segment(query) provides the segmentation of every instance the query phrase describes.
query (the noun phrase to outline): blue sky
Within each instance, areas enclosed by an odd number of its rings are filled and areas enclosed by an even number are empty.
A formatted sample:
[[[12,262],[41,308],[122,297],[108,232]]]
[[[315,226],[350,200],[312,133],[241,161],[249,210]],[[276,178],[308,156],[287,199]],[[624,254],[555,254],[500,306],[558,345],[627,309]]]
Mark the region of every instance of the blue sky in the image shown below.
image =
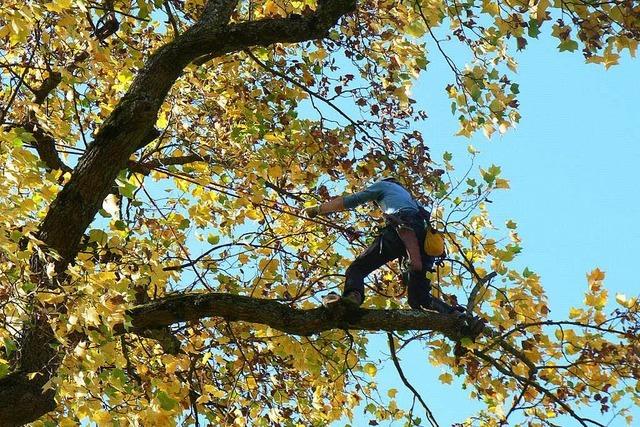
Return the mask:
[[[624,57],[620,65],[607,70],[600,66],[587,64],[579,53],[557,53],[557,41],[541,36],[541,40],[530,42],[526,50],[516,55],[519,65],[518,74],[512,79],[520,84],[521,123],[503,136],[495,135],[490,142],[481,133],[470,140],[454,136],[458,126],[443,88],[453,77],[434,47],[429,56],[430,68],[420,79],[412,95],[429,114],[429,119],[420,126],[434,159],[439,159],[446,150],[454,153],[454,161],[459,171],[464,171],[470,162],[466,149],[469,142],[481,151],[475,165],[487,167],[493,163],[501,166],[503,177],[510,180],[511,190],[495,194],[490,211],[496,225],[501,226],[508,219],[516,220],[524,249],[515,262],[515,267],[527,267],[540,274],[549,299],[552,319],[566,318],[569,307],[581,305],[586,287],[586,274],[596,267],[606,272],[606,284],[612,300],[617,292],[633,295],[639,294],[640,280],[637,274],[640,208],[638,175],[640,160],[640,112],[636,104],[640,96],[640,62]],[[442,385],[437,379],[441,369],[428,365],[427,350],[415,344],[401,353],[402,364],[409,379],[422,394],[441,426],[463,421],[479,407],[458,384]],[[392,386],[398,389],[402,408],[411,407],[410,392],[402,385],[390,361],[379,373],[377,379],[382,393]],[[386,336],[372,335],[372,345],[386,356]],[[611,419],[593,411],[589,415],[605,423]],[[353,425],[367,425],[369,418],[358,416]],[[568,418],[559,424],[572,426],[575,422]],[[621,418],[610,426],[625,426]],[[636,407],[635,418],[640,420],[640,412]]]

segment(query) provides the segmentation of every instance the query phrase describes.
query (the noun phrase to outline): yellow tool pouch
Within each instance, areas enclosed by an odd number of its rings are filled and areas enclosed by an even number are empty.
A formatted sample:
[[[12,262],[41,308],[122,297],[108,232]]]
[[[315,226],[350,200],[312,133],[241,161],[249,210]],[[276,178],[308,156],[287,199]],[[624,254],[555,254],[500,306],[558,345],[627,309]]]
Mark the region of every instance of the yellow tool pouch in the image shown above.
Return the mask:
[[[427,255],[435,257],[441,257],[445,256],[445,248],[444,233],[429,228],[426,234],[424,246],[424,250]]]

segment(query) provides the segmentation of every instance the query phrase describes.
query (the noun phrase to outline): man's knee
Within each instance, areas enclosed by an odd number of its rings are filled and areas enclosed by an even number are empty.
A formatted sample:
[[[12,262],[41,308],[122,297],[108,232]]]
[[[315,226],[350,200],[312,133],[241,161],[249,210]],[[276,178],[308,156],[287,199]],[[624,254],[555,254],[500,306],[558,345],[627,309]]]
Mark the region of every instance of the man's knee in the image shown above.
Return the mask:
[[[366,269],[364,263],[361,259],[357,259],[349,265],[345,272],[345,277],[348,278],[358,279],[366,277],[365,271]]]

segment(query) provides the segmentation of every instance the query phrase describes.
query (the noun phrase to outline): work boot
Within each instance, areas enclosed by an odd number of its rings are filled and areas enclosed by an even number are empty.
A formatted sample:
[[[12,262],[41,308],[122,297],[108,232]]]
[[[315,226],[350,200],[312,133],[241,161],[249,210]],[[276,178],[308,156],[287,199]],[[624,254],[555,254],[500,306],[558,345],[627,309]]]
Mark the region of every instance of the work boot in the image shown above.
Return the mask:
[[[363,301],[363,297],[359,291],[348,291],[345,295],[341,296],[334,292],[331,292],[322,298],[323,305],[328,306],[336,303],[340,301],[344,301],[350,304],[353,304],[357,306],[361,305]]]
[[[333,304],[339,301],[340,301],[340,295],[334,292],[330,292],[330,293],[322,297],[322,299],[323,305],[327,306],[331,304]]]
[[[423,290],[413,292],[409,289],[408,295],[407,302],[409,306],[413,309],[429,309],[430,307],[432,298],[431,295]]]
[[[363,302],[363,298],[360,292],[358,291],[350,291],[348,292],[342,296],[342,300],[352,303],[358,306],[360,306]]]
[[[465,314],[466,310],[461,305],[452,306],[438,298],[432,297],[428,308],[442,314],[455,314],[461,317]]]

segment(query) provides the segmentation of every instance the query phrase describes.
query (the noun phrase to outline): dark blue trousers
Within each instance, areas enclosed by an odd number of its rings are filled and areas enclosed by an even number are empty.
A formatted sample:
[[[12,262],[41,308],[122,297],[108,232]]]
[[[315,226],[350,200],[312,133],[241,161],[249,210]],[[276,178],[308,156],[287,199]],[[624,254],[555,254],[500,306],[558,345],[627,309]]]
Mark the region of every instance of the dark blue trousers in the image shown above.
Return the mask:
[[[422,260],[422,272],[406,272],[403,276],[403,282],[407,286],[408,302],[412,308],[429,307],[431,286],[429,280],[425,276],[428,271],[433,271],[434,258],[424,254],[425,222],[419,214],[400,212],[394,216],[394,223],[389,223],[382,229],[379,234],[363,253],[359,255],[347,269],[345,274],[346,278],[343,296],[352,291],[358,291],[364,299],[364,280],[369,274],[387,263],[396,259],[404,259],[407,255],[407,251],[397,231],[398,221],[403,225],[411,227],[415,232],[419,242]]]

